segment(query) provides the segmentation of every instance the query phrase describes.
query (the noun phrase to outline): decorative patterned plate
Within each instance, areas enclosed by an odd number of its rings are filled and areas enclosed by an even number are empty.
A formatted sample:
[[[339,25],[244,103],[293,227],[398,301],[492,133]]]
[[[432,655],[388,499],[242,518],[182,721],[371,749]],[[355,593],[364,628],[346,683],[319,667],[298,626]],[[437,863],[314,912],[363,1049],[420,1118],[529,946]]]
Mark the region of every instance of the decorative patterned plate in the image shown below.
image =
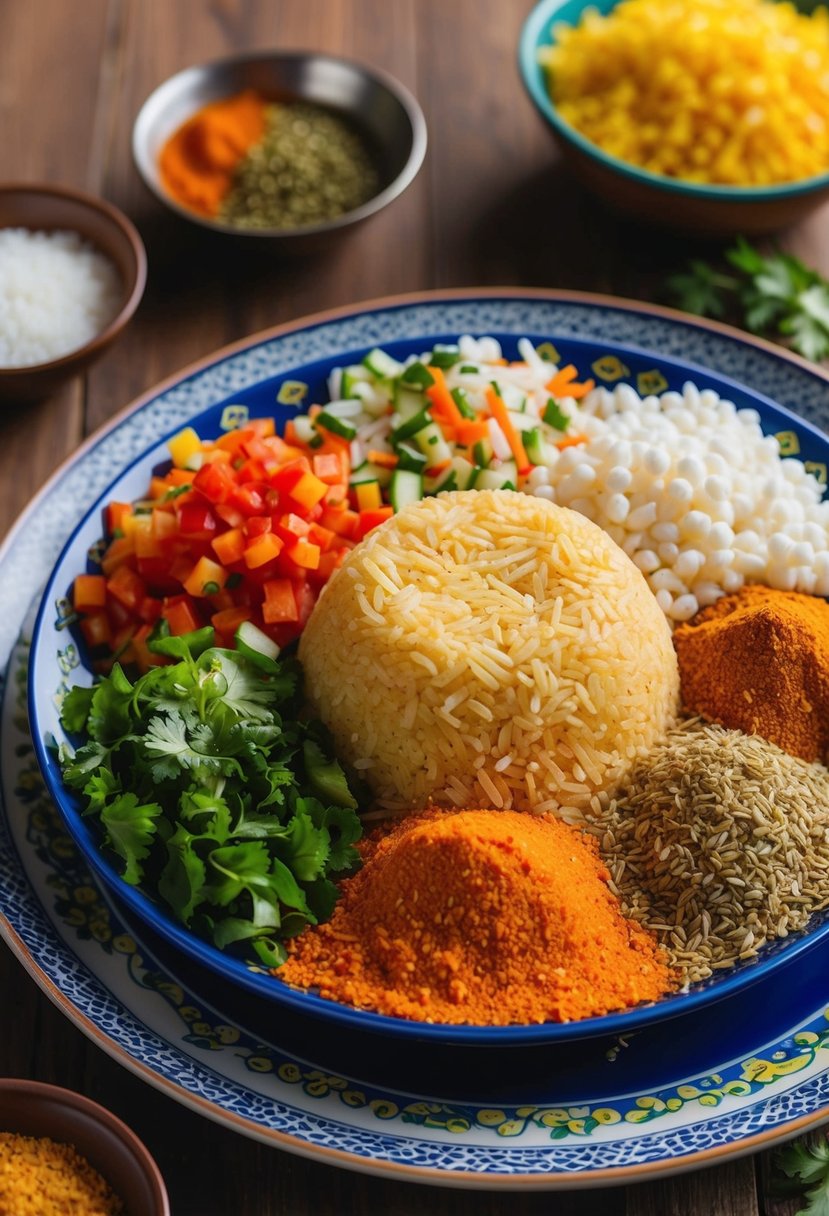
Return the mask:
[[[180,953],[107,902],[64,831],[43,786],[28,730],[25,709],[26,646],[14,644],[67,536],[110,481],[112,468],[124,468],[164,436],[207,408],[300,365],[419,335],[471,333],[545,334],[637,348],[709,368],[779,402],[819,425],[829,425],[829,378],[800,360],[729,330],[645,306],[566,293],[452,293],[368,306],[301,323],[233,347],[154,391],[79,451],[35,500],[0,552],[0,664],[12,655],[0,734],[4,804],[0,827],[0,931],[31,975],[67,1015],[111,1055],[175,1098],[255,1138],[346,1166],[423,1181],[486,1187],[599,1185],[703,1165],[729,1154],[753,1151],[829,1118],[829,991],[824,980],[829,947],[820,939],[742,993],[620,1039],[596,1038],[575,1044],[499,1048],[475,1045],[440,1049],[415,1037],[400,1054],[392,1040],[355,1030],[326,1037],[287,1010],[279,1011],[252,992],[222,984],[200,961]]]

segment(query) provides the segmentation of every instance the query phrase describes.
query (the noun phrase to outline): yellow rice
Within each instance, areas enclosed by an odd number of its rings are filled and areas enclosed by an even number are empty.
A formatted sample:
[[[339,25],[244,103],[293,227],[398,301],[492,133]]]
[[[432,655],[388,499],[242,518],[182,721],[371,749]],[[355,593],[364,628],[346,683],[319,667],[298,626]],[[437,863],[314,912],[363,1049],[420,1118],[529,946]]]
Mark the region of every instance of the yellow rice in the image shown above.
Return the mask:
[[[670,724],[678,701],[678,675],[669,627],[641,573],[605,532],[578,513],[536,497],[508,491],[470,491],[440,495],[405,508],[356,547],[325,589],[302,636],[299,652],[311,706],[332,730],[338,753],[364,773],[383,807],[416,807],[430,800],[449,805],[510,807],[577,817],[599,790],[610,787]]]
[[[553,31],[556,45],[542,49],[541,60],[549,72],[550,91],[560,116],[605,152],[653,172],[692,181],[733,185],[761,185],[791,182],[829,171],[829,16],[823,7],[809,16],[798,13],[793,4],[758,0],[623,0],[606,17],[589,8],[576,28],[559,23]]]

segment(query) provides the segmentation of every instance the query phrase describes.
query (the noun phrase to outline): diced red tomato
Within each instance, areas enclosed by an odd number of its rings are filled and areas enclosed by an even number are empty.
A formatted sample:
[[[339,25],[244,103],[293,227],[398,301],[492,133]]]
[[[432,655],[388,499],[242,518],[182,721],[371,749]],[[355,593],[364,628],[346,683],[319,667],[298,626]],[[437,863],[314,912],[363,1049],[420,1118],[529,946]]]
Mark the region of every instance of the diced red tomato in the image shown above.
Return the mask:
[[[212,623],[218,644],[232,646],[240,622],[250,620],[282,646],[300,634],[322,588],[361,535],[392,511],[371,499],[355,510],[349,502],[350,444],[329,433],[312,449],[298,439],[294,426],[288,426],[283,437],[276,436],[273,419],[257,419],[212,441],[203,441],[188,427],[173,439],[174,468],[151,477],[148,496],[153,509],[136,510],[130,503],[111,503],[105,515],[110,540],[101,563],[101,574],[78,576],[72,592],[85,641],[93,650],[109,649],[111,658],[95,662],[103,671],[116,652],[143,671],[165,660],[148,649],[149,634],[161,616],[176,636]]]
[[[179,636],[191,632],[201,627],[201,621],[190,598],[186,596],[182,596],[166,601],[161,614],[168,624],[172,635]]]
[[[111,645],[112,635],[108,615],[102,611],[96,611],[84,616],[80,623],[80,629],[88,646],[92,649]]]
[[[265,598],[262,608],[263,620],[269,624],[274,624],[288,621],[292,622],[299,620],[299,609],[294,591],[294,584],[289,578],[278,578],[267,581],[264,585]]]
[[[147,594],[147,590],[145,582],[136,572],[126,565],[120,565],[106,582],[108,594],[130,612],[135,612]]]

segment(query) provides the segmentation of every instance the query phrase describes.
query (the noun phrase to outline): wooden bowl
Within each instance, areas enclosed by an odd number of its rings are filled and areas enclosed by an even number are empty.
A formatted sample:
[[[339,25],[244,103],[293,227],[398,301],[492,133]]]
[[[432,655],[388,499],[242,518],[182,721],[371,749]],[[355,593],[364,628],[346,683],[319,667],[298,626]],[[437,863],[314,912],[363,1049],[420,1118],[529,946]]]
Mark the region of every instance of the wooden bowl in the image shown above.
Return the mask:
[[[580,182],[609,206],[640,221],[673,230],[708,236],[727,236],[770,233],[795,224],[829,198],[829,173],[781,185],[740,187],[697,183],[649,172],[604,152],[562,119],[550,95],[545,71],[539,60],[539,50],[554,43],[554,27],[561,22],[574,27],[588,7],[607,15],[618,0],[540,0],[530,13],[522,29],[519,45],[519,68],[526,89]]]
[[[0,1084],[0,1131],[38,1138],[47,1137],[58,1142],[71,1144],[104,1179],[124,1203],[126,1216],[170,1216],[169,1201],[160,1171],[145,1146],[121,1120],[90,1099],[66,1089],[43,1083],[20,1079],[1,1079]]]
[[[49,395],[65,382],[85,369],[105,351],[122,332],[133,315],[142,297],[146,281],[147,259],[143,243],[131,221],[118,209],[104,200],[67,187],[51,184],[13,183],[0,186],[0,228],[23,228],[32,231],[73,231],[109,258],[118,270],[123,285],[118,312],[103,329],[84,345],[52,361],[20,367],[0,367],[0,402],[10,404],[40,399]]]

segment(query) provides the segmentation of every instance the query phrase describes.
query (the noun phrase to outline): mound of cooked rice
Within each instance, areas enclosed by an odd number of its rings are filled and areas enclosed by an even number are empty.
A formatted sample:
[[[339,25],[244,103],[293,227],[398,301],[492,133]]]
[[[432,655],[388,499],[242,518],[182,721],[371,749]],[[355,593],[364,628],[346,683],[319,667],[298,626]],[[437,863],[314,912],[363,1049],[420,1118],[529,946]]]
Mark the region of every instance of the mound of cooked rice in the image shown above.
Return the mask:
[[[576,512],[518,492],[472,490],[429,498],[403,509],[357,546],[323,591],[302,636],[299,652],[311,706],[332,730],[338,753],[364,774],[382,806],[423,806],[429,799],[444,804],[578,812],[601,790],[611,787],[671,723],[678,701],[677,667],[669,627],[640,571],[603,530]]]

